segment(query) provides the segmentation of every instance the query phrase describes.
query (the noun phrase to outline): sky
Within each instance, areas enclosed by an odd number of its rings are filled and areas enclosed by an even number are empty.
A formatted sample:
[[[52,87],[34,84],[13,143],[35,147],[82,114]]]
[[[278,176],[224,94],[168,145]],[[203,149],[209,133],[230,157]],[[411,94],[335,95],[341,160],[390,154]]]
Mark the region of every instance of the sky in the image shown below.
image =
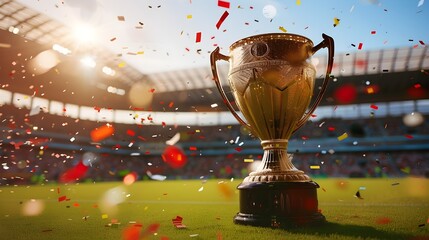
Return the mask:
[[[218,6],[218,0],[57,0],[20,0],[18,1],[57,20],[73,28],[81,24],[87,24],[93,26],[96,37],[94,41],[116,54],[122,53],[123,60],[143,73],[150,73],[197,67],[209,66],[209,54],[217,46],[221,47],[221,53],[228,54],[228,47],[234,42],[242,38],[258,34],[287,32],[306,36],[316,44],[322,40],[321,34],[324,33],[334,37],[336,53],[342,53],[402,47],[422,47],[429,42],[429,3],[422,0],[326,0],[322,1],[310,0],[285,0],[281,1],[267,0],[229,0],[229,8]],[[229,14],[218,30],[215,25],[226,10]],[[270,16],[264,16],[264,8],[268,5],[277,12],[272,18],[273,12],[268,11]],[[196,43],[196,34],[201,32],[201,41]],[[336,26],[334,19],[340,19]],[[144,53],[135,55],[128,53]],[[117,16],[123,17],[122,22]],[[327,54],[321,51],[317,54]],[[360,42],[362,47],[358,49]]]

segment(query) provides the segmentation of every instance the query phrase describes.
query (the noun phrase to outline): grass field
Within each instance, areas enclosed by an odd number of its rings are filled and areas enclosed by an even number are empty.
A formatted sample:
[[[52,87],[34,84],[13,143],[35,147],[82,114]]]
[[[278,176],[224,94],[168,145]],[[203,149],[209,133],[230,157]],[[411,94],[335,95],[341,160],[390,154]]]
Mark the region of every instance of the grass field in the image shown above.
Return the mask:
[[[429,239],[429,180],[416,178],[390,179],[315,179],[322,188],[318,190],[319,206],[328,221],[324,226],[284,230],[280,229],[243,226],[233,224],[232,219],[238,210],[238,195],[235,188],[241,181],[217,180],[200,181],[196,180],[178,181],[142,181],[127,186],[120,182],[33,186],[13,186],[0,188],[0,239],[30,239],[34,240],[65,239],[91,239],[116,240],[123,239],[123,233],[134,226],[145,231],[152,223],[160,226],[147,239],[290,239]],[[173,227],[172,221],[177,215],[183,217],[184,230]],[[363,199],[354,197],[358,189]]]

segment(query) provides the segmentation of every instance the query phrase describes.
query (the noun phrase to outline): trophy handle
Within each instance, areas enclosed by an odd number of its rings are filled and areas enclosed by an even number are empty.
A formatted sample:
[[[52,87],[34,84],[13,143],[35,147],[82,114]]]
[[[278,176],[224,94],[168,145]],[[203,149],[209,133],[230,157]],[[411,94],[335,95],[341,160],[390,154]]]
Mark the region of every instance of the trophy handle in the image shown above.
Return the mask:
[[[242,119],[236,112],[231,103],[226,95],[218,76],[217,69],[216,61],[220,60],[229,61],[229,57],[224,55],[219,52],[219,47],[217,47],[211,54],[210,56],[211,68],[213,76],[213,80],[215,81],[217,88],[220,93],[222,98],[223,98],[224,102],[230,111],[240,124],[247,127],[251,130],[252,130],[251,126]]]
[[[326,90],[327,86],[328,83],[330,79],[330,75],[332,70],[334,57],[334,42],[333,38],[325,34],[322,34],[323,40],[323,41],[314,47],[313,46],[312,52],[313,54],[322,48],[328,47],[328,65],[326,71],[325,77],[320,91],[313,105],[305,115],[298,122],[294,131],[292,132],[296,132],[299,128],[303,126],[305,122],[309,119],[311,115],[315,110],[318,105],[319,105]]]

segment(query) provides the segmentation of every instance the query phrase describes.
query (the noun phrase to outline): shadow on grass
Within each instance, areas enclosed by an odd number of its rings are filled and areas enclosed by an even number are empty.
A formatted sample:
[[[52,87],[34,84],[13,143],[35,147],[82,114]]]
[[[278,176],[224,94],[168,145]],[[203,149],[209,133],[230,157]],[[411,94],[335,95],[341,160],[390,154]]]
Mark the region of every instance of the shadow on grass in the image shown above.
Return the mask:
[[[323,237],[329,237],[333,235],[348,237],[358,237],[362,239],[370,238],[375,239],[390,239],[388,240],[397,239],[412,239],[413,236],[405,234],[385,231],[374,228],[375,227],[366,226],[354,225],[328,222],[319,226],[315,226],[307,228],[302,228],[288,229],[287,232],[294,234],[298,234],[315,235]]]

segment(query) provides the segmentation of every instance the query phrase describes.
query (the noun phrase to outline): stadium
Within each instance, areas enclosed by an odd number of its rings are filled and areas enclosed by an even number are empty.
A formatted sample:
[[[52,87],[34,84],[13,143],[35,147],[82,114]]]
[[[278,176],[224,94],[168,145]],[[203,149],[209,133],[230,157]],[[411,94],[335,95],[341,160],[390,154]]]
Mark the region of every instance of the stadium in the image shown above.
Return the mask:
[[[323,6],[314,6],[306,1],[123,1],[60,1],[0,0],[0,229],[1,239],[334,239],[429,239],[429,56],[428,5],[423,2],[347,1],[339,3],[330,0]],[[259,167],[264,157],[261,141],[250,128],[239,123],[228,107],[213,79],[210,55],[217,46],[226,55],[231,44],[248,36],[269,33],[290,33],[306,36],[316,43],[322,41],[322,32],[335,39],[335,55],[327,87],[316,109],[288,141],[287,150],[295,168],[303,171],[320,186],[317,190],[318,211],[326,217],[326,222],[316,226],[281,227],[275,222],[268,227],[242,225],[232,222],[241,204],[239,185]],[[322,49],[308,60],[317,72],[313,96],[318,96],[329,63],[328,51]],[[232,68],[228,62],[218,62],[217,69],[223,89],[233,109],[241,108],[234,98],[234,91],[227,80]],[[305,14],[312,15],[310,20],[303,18]]]

